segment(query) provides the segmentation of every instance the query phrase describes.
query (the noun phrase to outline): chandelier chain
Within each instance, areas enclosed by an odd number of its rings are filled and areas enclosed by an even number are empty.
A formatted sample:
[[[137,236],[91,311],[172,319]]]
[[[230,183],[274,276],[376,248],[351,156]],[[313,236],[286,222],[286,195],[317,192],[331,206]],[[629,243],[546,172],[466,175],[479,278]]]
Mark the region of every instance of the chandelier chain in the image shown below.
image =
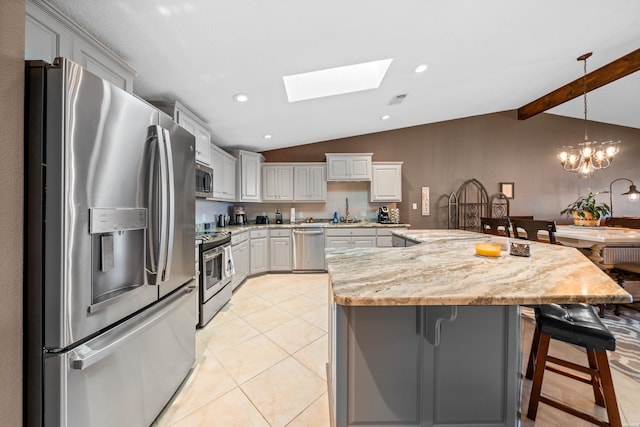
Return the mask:
[[[583,88],[584,100],[583,98],[584,105],[584,109],[585,131],[585,142],[589,141],[588,140],[587,123],[587,59],[586,56],[583,60],[584,65],[583,84]]]

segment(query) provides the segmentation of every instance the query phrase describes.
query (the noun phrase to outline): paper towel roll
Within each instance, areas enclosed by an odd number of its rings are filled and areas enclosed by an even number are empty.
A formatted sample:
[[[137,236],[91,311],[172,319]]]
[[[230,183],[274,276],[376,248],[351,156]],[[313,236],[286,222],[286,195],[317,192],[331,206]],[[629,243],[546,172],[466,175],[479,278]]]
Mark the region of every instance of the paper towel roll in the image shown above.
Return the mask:
[[[292,207],[290,213],[290,221],[291,223],[295,223],[295,209],[296,208]]]

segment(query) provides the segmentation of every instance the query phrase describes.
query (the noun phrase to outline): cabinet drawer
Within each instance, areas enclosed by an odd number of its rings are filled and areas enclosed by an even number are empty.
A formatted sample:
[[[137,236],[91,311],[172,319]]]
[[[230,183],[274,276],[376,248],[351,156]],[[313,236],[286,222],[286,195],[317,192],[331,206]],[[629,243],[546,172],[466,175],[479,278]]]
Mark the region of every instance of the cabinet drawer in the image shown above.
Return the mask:
[[[291,237],[291,229],[270,229],[269,232],[270,237]]]
[[[326,237],[337,236],[348,236],[346,237],[355,236],[376,236],[376,228],[326,228]]]
[[[244,231],[246,232],[236,233],[232,233],[231,238],[231,243],[232,245],[236,245],[240,243],[248,240],[249,236],[248,232]]]
[[[250,233],[250,235],[251,239],[260,238],[266,238],[268,235],[268,229],[264,228],[266,229],[251,230]]]
[[[377,235],[378,237],[383,236],[390,236],[392,235],[392,231],[404,231],[408,230],[405,228],[387,227],[383,227],[381,228],[377,228]]]

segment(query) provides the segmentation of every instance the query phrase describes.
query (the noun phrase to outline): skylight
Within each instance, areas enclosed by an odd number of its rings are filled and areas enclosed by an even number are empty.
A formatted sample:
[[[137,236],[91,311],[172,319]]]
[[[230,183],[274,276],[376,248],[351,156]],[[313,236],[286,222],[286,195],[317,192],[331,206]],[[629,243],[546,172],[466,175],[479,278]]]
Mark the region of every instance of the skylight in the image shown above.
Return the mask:
[[[382,81],[393,59],[393,58],[321,70],[288,76],[284,76],[283,79],[289,102],[293,102],[361,91],[378,88]]]

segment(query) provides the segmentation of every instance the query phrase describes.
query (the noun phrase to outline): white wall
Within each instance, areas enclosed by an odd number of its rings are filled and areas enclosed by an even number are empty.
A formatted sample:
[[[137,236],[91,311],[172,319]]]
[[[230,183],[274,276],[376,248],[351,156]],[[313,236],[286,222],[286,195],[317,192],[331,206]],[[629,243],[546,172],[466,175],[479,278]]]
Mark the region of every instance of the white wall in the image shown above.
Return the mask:
[[[24,41],[25,7],[24,0],[2,0],[0,5],[0,115],[2,122],[0,136],[2,151],[0,159],[0,253],[0,357],[0,424],[4,426],[20,426],[22,422],[22,295],[23,225],[23,109],[24,73]]]

